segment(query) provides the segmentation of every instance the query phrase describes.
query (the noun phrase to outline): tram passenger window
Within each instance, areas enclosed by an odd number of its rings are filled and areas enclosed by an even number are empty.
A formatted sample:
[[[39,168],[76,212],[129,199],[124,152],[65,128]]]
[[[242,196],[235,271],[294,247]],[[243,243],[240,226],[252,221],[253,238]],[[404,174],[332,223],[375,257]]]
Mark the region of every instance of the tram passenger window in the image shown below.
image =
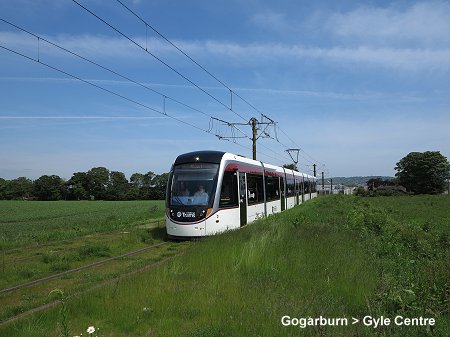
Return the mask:
[[[295,195],[295,180],[291,178],[288,178],[287,181],[287,197],[291,197]]]
[[[249,174],[247,176],[247,192],[248,204],[250,205],[264,202],[263,178],[262,176]]]
[[[279,179],[278,177],[266,176],[266,195],[267,201],[279,200],[280,198],[280,194]]]
[[[219,207],[231,207],[238,206],[238,199],[237,172],[225,172],[223,178],[220,199]]]

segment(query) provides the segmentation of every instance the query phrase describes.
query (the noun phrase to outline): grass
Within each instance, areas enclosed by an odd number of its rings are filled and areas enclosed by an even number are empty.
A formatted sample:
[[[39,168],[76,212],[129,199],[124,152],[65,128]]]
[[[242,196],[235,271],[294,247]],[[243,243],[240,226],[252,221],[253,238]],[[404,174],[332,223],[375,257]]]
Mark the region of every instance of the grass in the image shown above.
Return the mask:
[[[2,239],[1,248],[0,289],[4,288],[84,265],[106,257],[114,256],[143,247],[154,242],[147,229],[139,225],[148,224],[153,219],[162,217],[164,208],[164,201],[102,202],[40,202],[2,201],[0,213],[0,235]],[[164,225],[160,220],[160,226]]]
[[[164,213],[164,201],[112,201],[108,202],[98,201],[93,202],[89,201],[34,201],[30,202],[22,201],[0,201],[0,248],[6,250],[37,244],[45,244],[51,241],[67,240],[96,233],[126,230],[147,222],[151,219],[161,218]]]
[[[162,241],[164,236],[156,226],[163,227],[164,201],[98,202],[79,202],[75,201],[47,202],[0,201],[0,290],[62,272],[157,243]],[[95,267],[95,273],[77,273],[46,283],[42,286],[35,286],[0,295],[0,321],[25,311],[49,302],[48,294],[52,287],[64,286],[67,293],[72,294],[90,286],[93,282],[114,277],[140,267],[144,261],[160,260],[159,254],[166,254],[163,250],[156,254],[144,254],[108,263],[107,268]]]
[[[394,198],[382,197],[375,198],[372,203],[387,212],[388,215],[398,222],[403,223],[408,223],[426,230],[431,230],[437,232],[446,233],[450,236],[450,213],[449,209],[450,205],[450,201],[448,195],[444,195],[426,196],[422,195],[420,196],[399,196]],[[371,200],[361,199],[366,201],[368,202]]]
[[[428,196],[399,198],[393,197],[361,198],[345,196],[329,196],[316,199],[294,209],[255,223],[240,230],[209,238],[189,246],[185,254],[161,266],[138,275],[66,301],[69,331],[73,336],[85,331],[88,326],[101,327],[98,336],[306,336],[316,335],[327,336],[447,336],[450,329],[449,305],[450,287],[450,247],[448,236],[450,209],[444,198]],[[376,329],[359,325],[340,327],[282,327],[280,319],[284,315],[295,317],[362,317],[366,315],[391,317],[435,317],[438,323],[434,328],[389,326]],[[0,328],[0,336],[58,336],[58,326],[62,321],[60,309],[56,308]]]

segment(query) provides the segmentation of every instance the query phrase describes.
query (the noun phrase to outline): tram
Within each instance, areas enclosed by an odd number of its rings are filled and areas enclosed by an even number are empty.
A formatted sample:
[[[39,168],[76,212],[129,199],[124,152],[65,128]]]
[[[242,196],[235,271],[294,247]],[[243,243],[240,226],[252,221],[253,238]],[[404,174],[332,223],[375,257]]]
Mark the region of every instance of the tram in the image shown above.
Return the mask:
[[[180,155],[176,158],[169,175],[166,194],[166,226],[168,237],[174,239],[180,239],[207,236],[242,227],[262,217],[281,212],[291,208],[317,196],[315,177],[307,174],[261,162],[237,155],[225,152],[213,151],[198,151]]]

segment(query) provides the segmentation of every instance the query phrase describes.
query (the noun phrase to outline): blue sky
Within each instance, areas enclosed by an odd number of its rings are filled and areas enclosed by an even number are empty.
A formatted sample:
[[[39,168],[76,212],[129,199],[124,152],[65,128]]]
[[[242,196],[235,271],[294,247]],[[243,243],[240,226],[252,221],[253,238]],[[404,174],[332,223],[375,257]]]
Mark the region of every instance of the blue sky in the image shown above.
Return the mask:
[[[299,167],[309,173],[314,162],[330,176],[377,175],[394,175],[395,163],[411,151],[437,150],[450,157],[450,33],[450,2],[438,1],[336,1],[161,1],[122,1],[129,7],[257,109],[257,111],[233,94],[233,112],[226,108],[231,102],[229,90],[202,71],[117,2],[93,0],[79,2],[133,40],[135,45],[70,0],[0,0],[1,18],[142,84],[145,88],[93,65],[0,21],[0,45],[57,68],[117,94],[107,92],[0,48],[0,177],[8,179],[24,176],[35,179],[44,174],[56,174],[69,180],[73,172],[84,171],[97,166],[124,172],[128,177],[135,172],[167,172],[177,154],[204,149],[223,150],[251,157],[250,139],[228,141],[215,136],[243,135],[211,119],[210,115],[229,122],[246,123],[252,116],[261,119],[261,112],[277,122],[277,129],[266,129],[270,137],[258,140],[258,160],[279,165],[290,162],[284,149],[300,147]],[[189,82],[145,52],[145,48],[188,78]],[[252,134],[249,126],[238,126],[248,137]],[[172,98],[192,108],[175,103]]]

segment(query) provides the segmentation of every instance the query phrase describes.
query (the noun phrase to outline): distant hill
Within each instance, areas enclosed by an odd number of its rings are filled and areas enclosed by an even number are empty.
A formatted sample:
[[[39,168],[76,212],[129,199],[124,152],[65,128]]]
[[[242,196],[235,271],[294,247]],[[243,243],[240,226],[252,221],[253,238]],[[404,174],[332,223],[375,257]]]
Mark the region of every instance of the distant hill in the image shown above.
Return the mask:
[[[337,185],[339,184],[351,187],[363,185],[366,185],[366,183],[369,179],[376,178],[380,178],[384,180],[390,180],[394,179],[394,177],[384,176],[357,176],[353,177],[332,177],[333,181],[333,185]],[[326,177],[325,181],[325,185],[330,184],[329,180],[331,179]],[[317,183],[321,185],[322,183],[320,176],[319,176],[317,180]]]

